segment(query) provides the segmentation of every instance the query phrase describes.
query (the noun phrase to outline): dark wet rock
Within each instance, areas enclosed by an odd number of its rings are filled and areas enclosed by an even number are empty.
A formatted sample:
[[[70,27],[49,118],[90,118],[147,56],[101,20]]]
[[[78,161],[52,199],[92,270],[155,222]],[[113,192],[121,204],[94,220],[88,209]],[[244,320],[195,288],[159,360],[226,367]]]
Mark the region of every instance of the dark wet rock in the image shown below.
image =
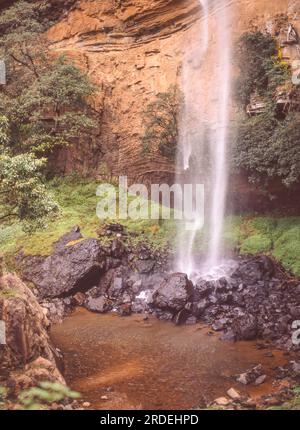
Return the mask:
[[[219,331],[223,330],[226,326],[228,322],[228,318],[222,318],[220,319],[215,321],[212,325],[213,330],[218,331]]]
[[[185,274],[169,274],[170,262],[167,252],[155,251],[143,242],[133,246],[130,237],[126,237],[123,225],[113,224],[104,228],[104,233],[109,231],[110,242],[102,245],[95,239],[82,239],[79,228],[75,228],[69,233],[63,236],[54,246],[52,255],[48,257],[35,256],[31,257],[19,256],[17,263],[23,278],[34,283],[36,290],[51,321],[59,320],[69,313],[74,307],[89,303],[100,312],[104,312],[112,308],[118,310],[125,307],[120,313],[128,313],[127,306],[131,304],[131,312],[142,313],[153,313],[161,319],[170,320],[180,324],[200,321],[208,324],[216,330],[223,332],[221,339],[228,340],[246,340],[261,338],[274,342],[279,347],[290,350],[300,349],[292,343],[292,322],[300,317],[300,284],[290,282],[281,270],[276,270],[272,259],[262,256],[238,258],[236,268],[230,277],[216,280],[199,279],[192,284]],[[110,306],[101,306],[102,296],[109,300]],[[63,300],[72,298],[70,305]]]
[[[135,261],[135,266],[138,272],[142,274],[150,274],[153,270],[155,265],[155,261],[151,260],[139,260]]]
[[[126,251],[126,247],[122,241],[118,239],[114,239],[112,243],[111,244],[110,250],[111,256],[112,257],[116,259],[120,259],[125,255]]]
[[[126,287],[126,283],[123,281],[126,277],[128,269],[121,266],[117,268],[112,268],[102,275],[99,281],[98,287],[93,291],[94,296],[106,295],[112,299],[117,299],[121,296],[123,292]]]
[[[189,315],[186,319],[185,324],[188,325],[195,325],[197,322],[197,318],[195,316],[191,315]]]
[[[112,309],[112,305],[110,301],[106,297],[102,296],[97,298],[89,297],[88,298],[85,303],[85,307],[89,310],[93,312],[95,312],[104,313],[109,311]]]
[[[125,228],[124,226],[118,223],[110,223],[112,224],[107,224],[97,231],[98,235],[101,236],[108,236],[108,237],[113,235],[122,236],[126,235]]]
[[[77,292],[86,290],[98,284],[100,277],[104,270],[105,266],[105,258],[98,240],[94,239],[86,239],[73,244],[64,246],[53,252],[53,254],[47,257],[41,257],[31,256],[19,258],[19,268],[22,274],[23,279],[32,282],[38,290],[40,297],[56,297],[73,294]]]
[[[191,305],[191,312],[194,316],[198,318],[202,316],[205,310],[209,305],[209,303],[208,299],[201,299],[201,300],[197,302],[195,300]]]
[[[124,232],[124,226],[118,223],[111,223],[106,226],[106,229],[108,229],[113,232],[121,233]]]
[[[186,309],[182,309],[174,316],[173,321],[176,325],[181,325],[186,324],[188,320],[189,320],[191,324],[192,321],[196,321],[195,317],[191,316],[190,311]],[[190,321],[189,319],[190,317]]]
[[[202,299],[204,299],[206,298],[213,292],[214,288],[214,287],[213,283],[205,280],[200,280],[194,285],[193,300],[196,302]]]
[[[249,285],[253,285],[259,281],[264,279],[268,280],[271,279],[275,272],[275,267],[273,261],[269,257],[265,256],[255,257],[249,258],[244,261],[242,261],[232,275],[233,278],[237,278],[242,279],[245,283]]]
[[[176,313],[183,309],[192,296],[193,292],[193,286],[191,282],[185,274],[179,273],[175,273],[168,276],[166,280],[164,280],[157,290],[153,296],[153,302],[154,306],[160,309],[170,311]]]
[[[116,298],[118,297],[123,293],[125,286],[124,281],[122,277],[114,277],[110,286],[107,292],[110,298]]]
[[[238,340],[252,340],[256,338],[258,329],[257,328],[257,318],[253,315],[249,313],[248,313],[243,316],[237,318],[233,321],[232,328],[235,335]]]
[[[132,313],[132,308],[131,303],[125,303],[118,307],[117,311],[120,316],[130,316]]]
[[[264,375],[264,373],[263,368],[261,364],[258,365],[237,376],[236,380],[244,385],[255,383],[256,380]]]
[[[75,306],[82,306],[84,304],[85,300],[85,298],[86,298],[84,293],[79,292],[75,294],[72,299],[72,304]]]
[[[296,360],[291,360],[287,365],[278,367],[276,370],[277,378],[280,379],[292,378],[294,380],[299,384],[300,382],[300,362]]]
[[[230,329],[229,329],[225,331],[220,338],[220,340],[230,342],[235,342],[236,340],[236,336],[234,332]]]
[[[82,236],[80,231],[80,227],[76,226],[69,232],[60,237],[60,239],[54,244],[53,248],[54,252],[59,252],[63,250],[68,244],[78,241],[82,239]]]
[[[114,268],[114,269],[120,267],[122,265],[122,261],[120,259],[111,257],[112,256],[107,256],[106,261],[106,265],[105,270],[108,270]]]
[[[157,310],[156,308],[154,313],[157,318],[163,321],[172,321],[174,317],[174,313],[170,311],[158,309]]]
[[[291,361],[292,371],[293,371],[295,375],[300,376],[300,361]]]

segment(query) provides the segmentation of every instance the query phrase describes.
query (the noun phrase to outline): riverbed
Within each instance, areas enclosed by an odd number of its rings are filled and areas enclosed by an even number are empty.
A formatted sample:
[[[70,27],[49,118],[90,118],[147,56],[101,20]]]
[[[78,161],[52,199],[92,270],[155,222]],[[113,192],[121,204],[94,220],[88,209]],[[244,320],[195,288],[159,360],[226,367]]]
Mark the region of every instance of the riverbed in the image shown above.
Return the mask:
[[[124,317],[112,314],[101,315],[79,308],[61,324],[57,324],[52,328],[51,335],[53,342],[63,352],[65,361],[65,378],[71,388],[80,392],[84,401],[89,402],[92,409],[181,409],[202,408],[218,397],[226,395],[226,391],[232,387],[253,397],[268,394],[274,390],[273,384],[274,368],[287,362],[281,351],[263,348],[256,342],[225,342],[220,340],[220,335],[201,324],[186,326],[176,326],[169,322],[160,321],[151,316],[135,315]],[[268,377],[266,382],[259,386],[246,387],[235,381],[234,376],[260,363],[263,365],[265,372]]]

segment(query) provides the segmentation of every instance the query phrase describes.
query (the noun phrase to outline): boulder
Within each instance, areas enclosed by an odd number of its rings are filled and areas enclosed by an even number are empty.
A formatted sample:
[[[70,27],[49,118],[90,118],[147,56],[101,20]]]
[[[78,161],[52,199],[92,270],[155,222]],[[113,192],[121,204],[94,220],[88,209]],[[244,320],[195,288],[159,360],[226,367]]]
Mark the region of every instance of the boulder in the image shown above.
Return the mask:
[[[155,261],[153,260],[141,260],[143,259],[135,261],[135,266],[138,272],[142,274],[150,274],[153,270],[155,266]]]
[[[99,243],[96,239],[79,240],[79,241],[57,245],[54,248],[52,255],[47,257],[33,256],[25,257],[21,255],[18,259],[20,272],[25,280],[33,283],[37,289],[40,297],[56,297],[72,295],[79,291],[85,291],[98,284],[101,275],[105,268],[106,257]]]
[[[247,285],[253,285],[262,280],[268,280],[272,278],[275,272],[275,267],[273,261],[269,257],[265,256],[249,258],[247,260],[240,262],[237,268],[232,275],[232,277],[238,279]]]
[[[157,290],[153,295],[153,302],[154,306],[158,308],[163,310],[167,310],[173,312],[178,312],[183,309],[190,300],[192,296],[193,292],[193,284],[188,278],[186,274],[179,273],[175,273],[168,276],[167,279],[163,281]]]
[[[116,259],[121,259],[124,255],[126,252],[126,248],[122,241],[118,239],[114,239],[111,244],[110,249],[111,257],[115,258]]]
[[[89,297],[88,298],[85,304],[85,307],[89,310],[93,312],[95,312],[104,313],[109,311],[113,308],[112,307],[111,303],[106,297],[102,296],[97,298]]]
[[[49,322],[42,308],[37,301],[34,295],[26,285],[16,276],[8,273],[0,278],[0,320],[4,321],[5,333],[5,341],[0,346],[0,371],[6,372],[23,366],[41,356],[54,364],[56,359],[56,352],[52,346],[48,334]]]
[[[245,314],[245,315],[238,317],[233,321],[232,328],[237,340],[252,340],[256,338],[257,336],[257,328],[258,330],[257,322],[257,318],[253,315],[249,313]]]
[[[56,367],[54,363],[42,357],[38,357],[36,360],[31,363],[26,365],[25,368],[20,371],[18,370],[11,373],[6,383],[6,387],[8,388],[10,396],[16,397],[23,391],[33,387],[37,387],[40,383],[45,381],[49,382],[58,383],[65,385],[66,384],[64,379]]]
[[[239,375],[238,375],[236,380],[244,385],[246,385],[254,383],[261,377],[265,375],[264,374],[263,368],[261,364],[260,364],[256,366]],[[259,379],[260,382],[263,379]]]

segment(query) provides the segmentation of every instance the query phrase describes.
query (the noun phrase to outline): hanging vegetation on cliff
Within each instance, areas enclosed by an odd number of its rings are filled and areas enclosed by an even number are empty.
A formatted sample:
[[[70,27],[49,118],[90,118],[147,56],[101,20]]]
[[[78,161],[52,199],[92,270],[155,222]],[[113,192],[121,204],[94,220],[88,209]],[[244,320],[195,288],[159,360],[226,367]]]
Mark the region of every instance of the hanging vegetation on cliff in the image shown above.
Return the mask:
[[[177,86],[173,86],[168,89],[168,91],[157,95],[155,100],[148,104],[144,112],[145,128],[144,134],[142,137],[142,142],[143,154],[158,149],[160,154],[172,160],[175,160],[178,137],[178,118],[180,107],[182,103],[182,95]]]
[[[285,186],[291,186],[300,180],[300,116],[293,108],[292,98],[296,96],[297,88],[292,84],[290,68],[288,64],[282,61],[281,53],[272,37],[258,32],[254,33],[246,33],[240,38],[237,49],[237,61],[241,72],[236,84],[236,98],[243,111],[238,126],[238,132],[234,147],[233,162],[236,169],[246,171],[251,182],[267,182],[272,179],[279,178]],[[288,102],[284,103],[279,103],[279,88],[282,95]]]
[[[49,21],[39,16],[45,6],[33,4],[21,0],[1,14],[0,21],[0,54],[6,60],[8,73],[8,85],[1,90],[0,110],[8,119],[12,138],[10,142],[10,148],[17,153],[31,150],[41,155],[47,155],[56,145],[66,145],[72,143],[72,139],[89,136],[94,125],[91,109],[87,102],[87,97],[92,94],[93,88],[84,74],[69,60],[62,56],[56,58],[50,53],[44,32],[49,25]]]

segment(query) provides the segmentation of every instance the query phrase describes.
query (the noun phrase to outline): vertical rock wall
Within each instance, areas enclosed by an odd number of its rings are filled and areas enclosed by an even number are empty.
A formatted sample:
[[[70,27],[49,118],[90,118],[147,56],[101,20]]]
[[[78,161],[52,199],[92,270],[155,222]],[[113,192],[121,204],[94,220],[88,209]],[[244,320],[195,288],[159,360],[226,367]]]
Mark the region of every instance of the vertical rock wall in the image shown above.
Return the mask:
[[[97,176],[128,174],[133,180],[146,181],[169,180],[173,176],[174,166],[155,151],[147,156],[141,156],[141,136],[143,132],[143,119],[141,113],[158,92],[165,91],[174,83],[180,83],[182,58],[186,50],[190,49],[201,24],[201,8],[198,0],[101,0],[83,0],[76,3],[76,7],[48,32],[54,50],[67,53],[86,69],[93,82],[100,87],[95,102],[99,109],[99,121],[101,132],[94,143],[80,142],[76,148],[61,153],[59,159],[61,165],[68,172],[79,169]],[[225,7],[231,7],[233,14],[232,33],[235,38],[244,31],[251,29],[267,29],[278,36],[280,29],[291,21],[300,32],[300,0],[227,0]],[[211,24],[213,29],[215,8],[224,7],[224,3],[217,0],[211,2]],[[297,58],[300,54],[295,47],[284,53],[291,58]],[[209,82],[212,65],[206,63],[204,70]],[[211,31],[209,44],[213,46],[215,42],[215,35]],[[204,98],[209,100],[209,84]],[[208,59],[208,63],[216,61],[211,54]]]

